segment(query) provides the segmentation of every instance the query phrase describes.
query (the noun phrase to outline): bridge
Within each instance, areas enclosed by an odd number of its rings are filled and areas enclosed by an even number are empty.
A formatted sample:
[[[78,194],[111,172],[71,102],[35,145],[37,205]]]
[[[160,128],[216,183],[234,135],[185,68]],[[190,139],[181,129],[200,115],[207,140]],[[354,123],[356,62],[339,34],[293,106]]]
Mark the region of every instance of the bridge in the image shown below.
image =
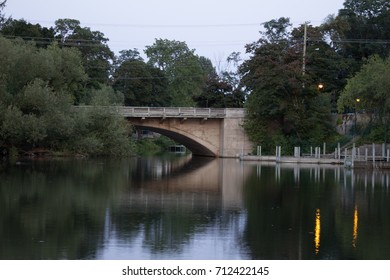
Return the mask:
[[[223,109],[205,108],[181,107],[158,108],[150,107],[133,107],[119,106],[115,107],[117,112],[127,119],[137,128],[156,132],[166,136],[187,147],[194,155],[198,155],[216,157],[227,157],[234,158],[244,154],[249,154],[252,150],[252,145],[247,136],[242,125],[245,118],[245,110],[241,109],[221,108]]]

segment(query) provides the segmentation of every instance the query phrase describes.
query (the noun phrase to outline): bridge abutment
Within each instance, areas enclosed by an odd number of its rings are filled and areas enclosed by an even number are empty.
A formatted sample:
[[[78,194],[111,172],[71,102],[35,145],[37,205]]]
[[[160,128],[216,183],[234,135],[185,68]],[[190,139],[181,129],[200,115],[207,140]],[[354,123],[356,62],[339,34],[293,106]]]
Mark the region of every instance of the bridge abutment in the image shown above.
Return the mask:
[[[245,118],[245,111],[242,109],[226,109],[226,116],[223,120],[221,137],[220,144],[220,157],[238,157],[241,155],[246,155],[252,153],[253,144],[249,140],[243,126]]]

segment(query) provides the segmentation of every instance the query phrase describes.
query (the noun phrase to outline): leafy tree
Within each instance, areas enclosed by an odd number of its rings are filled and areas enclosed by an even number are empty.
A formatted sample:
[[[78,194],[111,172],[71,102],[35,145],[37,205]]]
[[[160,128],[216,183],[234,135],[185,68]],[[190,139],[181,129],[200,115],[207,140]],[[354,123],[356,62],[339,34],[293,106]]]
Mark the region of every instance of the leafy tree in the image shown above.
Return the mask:
[[[118,61],[121,62],[120,63],[114,73],[114,80],[113,87],[124,94],[125,101],[125,105],[130,106],[170,106],[170,97],[167,90],[168,84],[167,78],[165,76],[163,71],[151,65],[144,62],[137,51],[127,50],[129,51],[122,51]]]
[[[242,83],[250,93],[246,102],[247,116],[245,127],[253,142],[262,146],[269,152],[274,150],[275,145],[283,145],[287,151],[291,151],[294,146],[303,146],[322,142],[333,134],[330,118],[330,97],[323,93],[319,94],[316,80],[319,75],[314,68],[303,76],[302,67],[302,40],[297,40],[292,36],[291,25],[287,18],[267,22],[264,26],[266,30],[261,33],[262,37],[257,41],[247,46],[247,52],[251,54],[251,58],[245,61],[239,68],[242,78]]]
[[[73,96],[75,100],[78,100],[84,81],[86,81],[86,76],[81,61],[80,53],[75,49],[61,49],[55,44],[50,46],[46,49],[39,49],[32,43],[26,43],[21,40],[8,40],[0,36],[0,63],[8,67],[0,67],[0,78],[5,91],[8,94],[15,95],[22,91],[24,87],[38,78],[49,83],[51,87],[58,91],[65,90],[70,92]]]
[[[346,83],[346,80],[352,66],[350,59],[345,58],[337,52],[337,50],[328,43],[328,32],[323,26],[315,27],[308,24],[306,26],[307,40],[306,45],[305,68],[305,74],[304,81],[305,85],[313,86],[318,88],[319,85],[323,86],[320,92],[325,92],[329,94],[331,98],[332,109],[333,113],[337,111],[337,100]],[[302,40],[304,36],[304,30],[305,26],[301,24],[301,26],[292,30],[290,40],[294,41],[298,48],[300,54],[303,47]]]
[[[220,80],[217,74],[209,76],[202,94],[198,95],[194,100],[196,101],[198,107],[215,108],[226,108],[225,101],[225,94],[228,94],[233,89],[230,85]]]
[[[93,31],[87,27],[81,27],[79,20],[69,19],[60,19],[55,22],[55,27],[56,37],[61,40],[61,45],[65,46],[78,48],[81,53],[85,70],[88,74],[89,80],[87,84],[88,87],[97,88],[102,84],[108,84],[111,68],[111,63],[114,59],[114,55],[107,44],[108,40],[104,35],[104,34],[98,31]]]
[[[123,62],[135,60],[139,61],[143,61],[143,58],[142,58],[138,49],[132,49],[134,50],[128,49],[130,50],[123,50],[119,51],[120,56],[116,59],[116,63],[119,67]]]
[[[5,16],[2,12],[6,5],[7,0],[3,0],[5,1],[0,2],[0,30],[1,32],[4,22],[5,24],[7,20]]]
[[[130,126],[123,118],[111,110],[108,105],[121,103],[123,99],[122,94],[115,92],[110,86],[103,86],[98,90],[92,90],[88,97],[91,104],[99,106],[80,110],[75,109],[72,105],[77,97],[76,93],[86,77],[85,73],[81,64],[81,57],[79,51],[73,48],[60,48],[55,44],[50,46],[46,49],[38,48],[32,43],[19,40],[9,40],[0,36],[0,63],[6,67],[0,67],[0,145],[25,150],[37,147],[55,150],[95,155],[130,155],[134,149],[129,136]]]
[[[54,29],[56,33],[58,38],[61,39],[61,42],[64,43],[69,39],[71,39],[71,36],[76,33],[78,28],[80,28],[80,22],[79,20],[71,19],[57,19],[55,23],[55,27]]]
[[[133,143],[129,138],[131,131],[130,123],[121,116],[111,111],[107,106],[110,104],[106,100],[98,98],[94,100],[96,106],[80,109],[76,112],[77,120],[75,123],[74,132],[74,136],[79,135],[79,137],[74,137],[67,142],[67,149],[73,152],[91,155],[127,156],[132,154],[135,148]]]
[[[168,90],[172,97],[171,106],[193,106],[195,103],[193,97],[198,96],[201,92],[210,69],[207,65],[205,58],[201,58],[195,55],[194,50],[189,49],[185,42],[173,41],[160,39],[156,39],[155,43],[151,46],[146,47],[145,52],[149,60],[148,63],[153,66],[158,68],[164,72],[168,80]]]
[[[239,52],[234,52],[227,57],[228,68],[220,74],[222,76],[222,80],[231,85],[232,89],[231,93],[227,96],[228,100],[226,107],[240,108],[243,107],[247,97],[247,92],[245,88],[241,82],[242,76],[238,69],[238,68],[242,61],[241,57]]]
[[[84,67],[83,66],[80,52],[76,49],[66,48],[61,49],[56,43],[47,48],[46,52],[42,50],[40,51],[40,55],[48,64],[48,69],[50,69],[49,75],[49,83],[56,91],[63,90],[70,93],[73,97],[73,101],[77,104],[82,97],[84,92],[84,85],[87,81],[88,76]],[[46,55],[50,58],[45,58]]]
[[[46,146],[54,147],[52,141],[63,140],[70,136],[71,127],[69,129],[71,114],[66,114],[69,110],[71,103],[71,97],[66,95],[54,93],[43,80],[37,79],[27,86],[23,91],[13,99],[12,105],[7,108],[4,115],[4,121],[1,130],[1,135],[4,142],[9,145],[18,145],[25,148],[32,148],[38,146]]]
[[[27,41],[34,41],[38,47],[46,47],[52,43],[54,39],[54,28],[49,28],[43,27],[38,24],[32,24],[22,19],[20,20],[10,19],[2,25],[1,32],[4,36],[21,38]]]
[[[240,62],[240,53],[232,53],[227,60],[227,69],[223,70],[218,74],[212,65],[205,68],[209,73],[208,77],[205,83],[203,90],[199,95],[194,97],[194,99],[199,107],[234,108],[239,108],[243,107],[246,98],[246,94],[244,89],[239,82],[241,78],[238,72],[232,69],[236,70]],[[234,66],[231,68],[231,63]]]
[[[172,102],[172,97],[169,91],[169,86],[168,79],[165,74],[164,72],[157,68],[153,67],[149,67],[150,72],[152,77],[151,81],[152,85],[150,101],[148,105],[148,106],[157,107],[164,107],[171,106]]]
[[[362,110],[371,116],[371,122],[368,128],[372,129],[366,133],[371,133],[370,140],[374,141],[383,140],[387,141],[388,133],[388,125],[390,113],[390,98],[389,94],[390,82],[390,57],[383,59],[377,55],[368,59],[367,63],[363,65],[360,71],[353,77],[349,79],[347,84],[338,101],[338,108],[340,113],[344,112],[346,108],[354,112]]]
[[[358,63],[374,54],[378,54],[383,58],[389,54],[390,46],[386,42],[390,40],[390,30],[388,27],[390,24],[390,3],[386,0],[345,0],[344,5],[344,9],[339,10],[337,17],[330,17],[324,25],[328,31],[331,39],[337,50],[345,57],[351,57]],[[356,71],[361,64],[357,64],[354,71]]]
[[[113,87],[106,85],[100,85],[102,86],[98,89],[92,89],[88,91],[86,95],[82,101],[83,104],[97,106],[100,104],[107,104],[103,106],[105,106],[114,105],[119,106],[124,104],[124,97],[122,92],[116,91],[115,91]]]
[[[198,108],[199,107],[224,108],[238,108],[243,107],[245,96],[243,92],[238,90],[234,89],[232,84],[222,78],[222,80],[216,73],[209,76],[206,82],[205,87],[202,93],[194,99],[197,103]]]

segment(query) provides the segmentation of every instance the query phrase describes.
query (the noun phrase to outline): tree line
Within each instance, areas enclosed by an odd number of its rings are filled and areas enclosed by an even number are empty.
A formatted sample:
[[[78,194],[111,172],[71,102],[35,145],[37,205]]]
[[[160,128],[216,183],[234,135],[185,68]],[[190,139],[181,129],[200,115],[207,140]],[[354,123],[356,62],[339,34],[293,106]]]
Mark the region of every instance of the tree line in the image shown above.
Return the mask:
[[[39,147],[91,154],[126,154],[132,152],[134,144],[128,138],[130,127],[120,118],[100,108],[75,112],[73,105],[183,106],[212,107],[246,107],[247,119],[244,126],[254,144],[263,146],[265,151],[272,151],[275,145],[283,145],[287,151],[295,146],[305,146],[338,141],[340,137],[335,131],[335,123],[331,113],[345,113],[363,110],[371,116],[370,125],[360,130],[368,139],[377,140],[387,136],[387,122],[390,103],[387,93],[389,72],[388,59],[390,43],[390,4],[385,0],[345,0],[343,8],[335,15],[329,16],[319,27],[306,23],[294,28],[288,18],[283,17],[264,23],[258,40],[246,46],[247,59],[242,60],[239,53],[232,53],[226,61],[237,69],[217,71],[209,59],[198,55],[183,42],[174,40],[158,39],[151,45],[144,48],[145,60],[137,49],[122,50],[117,56],[109,49],[108,40],[103,33],[81,25],[80,21],[73,19],[58,19],[53,27],[45,27],[25,21],[9,18],[4,13],[7,1],[0,3],[0,119],[0,145],[25,149]],[[107,127],[116,128],[115,132],[108,133]]]

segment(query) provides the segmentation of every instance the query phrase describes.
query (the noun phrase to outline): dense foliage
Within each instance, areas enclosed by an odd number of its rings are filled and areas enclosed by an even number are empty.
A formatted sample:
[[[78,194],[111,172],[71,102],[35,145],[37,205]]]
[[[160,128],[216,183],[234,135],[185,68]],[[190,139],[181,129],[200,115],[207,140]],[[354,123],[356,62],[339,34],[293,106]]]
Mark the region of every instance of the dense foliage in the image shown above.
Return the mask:
[[[146,47],[145,52],[149,59],[148,64],[157,68],[164,72],[167,78],[168,91],[172,99],[171,106],[193,106],[196,104],[193,98],[200,95],[202,91],[202,86],[204,85],[208,75],[214,72],[211,61],[205,58],[195,55],[195,50],[190,50],[185,42],[173,41],[159,39],[151,46]]]
[[[0,67],[0,147],[15,148],[26,151],[48,149],[65,152],[95,155],[124,155],[131,154],[133,147],[128,137],[130,130],[124,119],[101,107],[93,107],[83,110],[76,110],[73,104],[79,98],[89,98],[89,103],[93,105],[110,105],[121,100],[121,96],[114,92],[111,88],[103,87],[99,90],[90,90],[89,94],[81,97],[78,93],[85,92],[82,87],[88,76],[83,68],[81,54],[74,48],[61,48],[55,43],[45,48],[37,48],[35,44],[19,40],[10,40],[0,36],[0,64],[5,67]]]
[[[348,80],[348,82],[338,101],[339,111],[342,112],[347,108],[352,112],[364,112],[369,118],[367,125],[359,131],[367,140],[376,141],[380,140],[386,142],[387,142],[389,138],[388,127],[389,123],[390,101],[389,91],[390,87],[390,57],[383,59],[378,56],[372,56],[355,76]]]

